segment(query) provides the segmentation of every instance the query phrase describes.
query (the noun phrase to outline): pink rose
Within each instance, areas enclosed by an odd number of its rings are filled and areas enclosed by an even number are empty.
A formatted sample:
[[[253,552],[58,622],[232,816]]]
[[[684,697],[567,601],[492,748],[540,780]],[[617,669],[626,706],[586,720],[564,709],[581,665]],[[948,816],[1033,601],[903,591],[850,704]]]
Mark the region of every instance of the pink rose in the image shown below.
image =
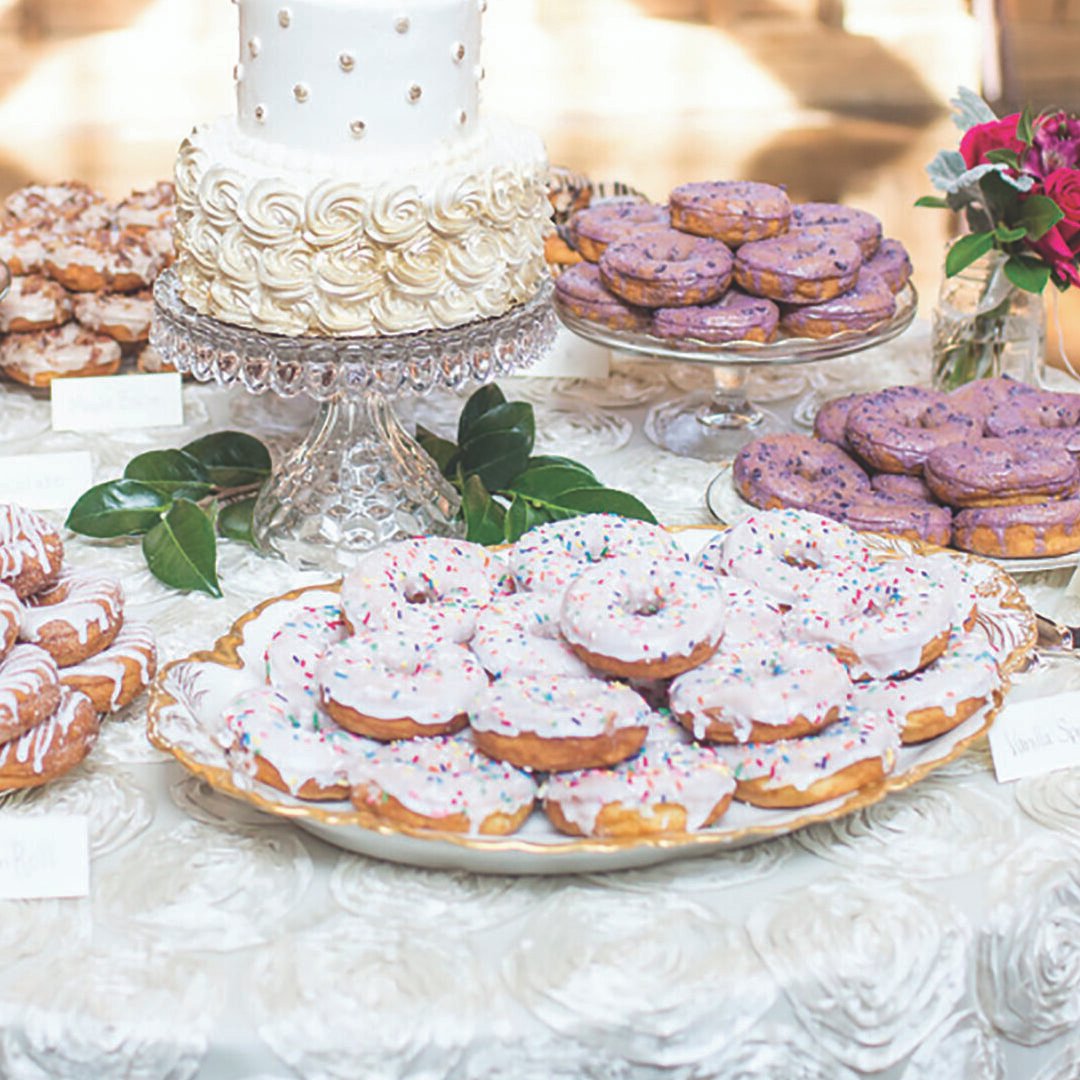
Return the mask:
[[[1080,171],[1065,167],[1055,169],[1046,176],[1043,182],[1044,193],[1055,202],[1064,214],[1064,219],[1056,225],[1063,238],[1071,245],[1080,231]]]
[[[1060,280],[1067,281],[1073,285],[1080,285],[1080,272],[1077,268],[1075,255],[1056,225],[1037,242],[1027,241],[1031,249],[1049,265],[1053,275]]]
[[[1009,116],[972,127],[963,136],[960,146],[960,152],[969,170],[985,162],[985,154],[996,149],[1005,149],[1012,150],[1019,154],[1023,153],[1025,147],[1015,134],[1020,114],[1016,113]]]

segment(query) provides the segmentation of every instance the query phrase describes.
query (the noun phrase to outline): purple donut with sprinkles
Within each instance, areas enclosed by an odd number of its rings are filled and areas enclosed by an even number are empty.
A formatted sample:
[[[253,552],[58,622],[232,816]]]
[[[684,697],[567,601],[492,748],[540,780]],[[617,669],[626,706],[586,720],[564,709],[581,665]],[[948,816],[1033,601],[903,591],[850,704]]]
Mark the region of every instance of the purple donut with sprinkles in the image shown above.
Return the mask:
[[[732,475],[736,487],[744,499],[762,509],[807,509],[830,497],[836,499],[851,498],[857,494],[870,495],[870,483],[866,473],[843,451],[832,445],[807,436],[791,434],[761,437],[747,444],[735,458]]]

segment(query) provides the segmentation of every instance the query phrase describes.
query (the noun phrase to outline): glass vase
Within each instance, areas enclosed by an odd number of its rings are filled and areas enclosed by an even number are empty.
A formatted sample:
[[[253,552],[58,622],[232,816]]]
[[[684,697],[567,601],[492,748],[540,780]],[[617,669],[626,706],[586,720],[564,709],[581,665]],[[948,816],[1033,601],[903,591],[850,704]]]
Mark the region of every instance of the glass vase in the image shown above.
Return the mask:
[[[932,385],[947,392],[975,379],[1004,375],[1029,383],[1038,383],[1045,347],[1046,323],[1043,296],[1016,288],[1004,274],[1005,255],[992,251],[955,276],[943,278],[932,326]]]

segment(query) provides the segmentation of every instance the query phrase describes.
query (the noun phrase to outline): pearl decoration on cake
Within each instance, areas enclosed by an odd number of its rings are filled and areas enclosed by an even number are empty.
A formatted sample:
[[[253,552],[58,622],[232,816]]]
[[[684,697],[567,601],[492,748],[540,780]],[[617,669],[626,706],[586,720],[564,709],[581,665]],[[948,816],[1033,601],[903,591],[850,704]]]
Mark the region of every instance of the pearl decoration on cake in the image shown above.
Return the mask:
[[[247,42],[247,47],[250,58],[254,58],[258,56],[261,50],[261,41],[256,35]]]
[[[410,103],[416,103],[422,98],[422,87],[417,83],[413,83],[409,86],[407,96]]]
[[[457,120],[458,124],[464,126],[467,122],[468,117],[465,109],[460,109],[457,114]]]
[[[237,83],[243,79],[244,71],[243,65],[240,63],[236,63],[233,68],[233,78]]]
[[[481,65],[477,65],[474,70],[474,75],[477,81],[481,81],[485,78],[486,74],[485,68]]]
[[[405,16],[401,16],[395,20],[395,30],[400,34],[404,34],[408,32],[412,23],[409,18]]]
[[[366,132],[366,123],[362,120],[357,119],[349,122],[349,129],[352,136],[356,138],[362,138]]]
[[[309,99],[310,95],[309,87],[303,83],[298,83],[293,86],[292,92],[295,99],[298,103],[304,103]]]
[[[452,58],[455,63],[460,63],[464,60],[466,53],[466,48],[464,43],[459,41],[455,43],[452,49]]]
[[[345,72],[350,72],[354,70],[355,64],[355,57],[350,52],[341,52],[338,58],[339,67]]]
[[[255,120],[260,123],[265,122],[266,114],[266,109],[264,105],[260,104],[255,106],[253,113]]]
[[[283,28],[288,28],[291,24],[291,10],[288,8],[281,8],[279,11],[277,16],[279,25]]]

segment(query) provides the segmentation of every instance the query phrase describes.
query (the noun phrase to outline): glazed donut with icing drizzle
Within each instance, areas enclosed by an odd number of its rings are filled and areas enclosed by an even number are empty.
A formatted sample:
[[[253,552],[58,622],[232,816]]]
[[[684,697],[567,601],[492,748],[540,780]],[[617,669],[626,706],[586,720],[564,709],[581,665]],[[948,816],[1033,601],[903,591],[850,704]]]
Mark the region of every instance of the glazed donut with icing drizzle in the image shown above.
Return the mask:
[[[157,656],[155,637],[148,624],[125,619],[116,636],[108,647],[78,664],[63,668],[60,674],[60,684],[85,694],[91,699],[97,712],[107,715],[119,711],[146,690],[156,674]]]
[[[0,745],[0,789],[39,787],[64,774],[81,762],[89,753],[97,738],[101,721],[90,699],[81,693],[65,688],[50,715],[15,739]]]
[[[114,579],[86,572],[67,571],[53,588],[32,598],[24,608],[20,629],[20,640],[40,647],[50,654],[61,668],[79,664],[107,648],[117,636],[123,621],[124,599],[119,583]]]
[[[61,568],[64,549],[58,532],[51,524],[38,514],[13,504],[0,504],[0,582],[12,588],[20,599],[49,588],[57,581]]]

